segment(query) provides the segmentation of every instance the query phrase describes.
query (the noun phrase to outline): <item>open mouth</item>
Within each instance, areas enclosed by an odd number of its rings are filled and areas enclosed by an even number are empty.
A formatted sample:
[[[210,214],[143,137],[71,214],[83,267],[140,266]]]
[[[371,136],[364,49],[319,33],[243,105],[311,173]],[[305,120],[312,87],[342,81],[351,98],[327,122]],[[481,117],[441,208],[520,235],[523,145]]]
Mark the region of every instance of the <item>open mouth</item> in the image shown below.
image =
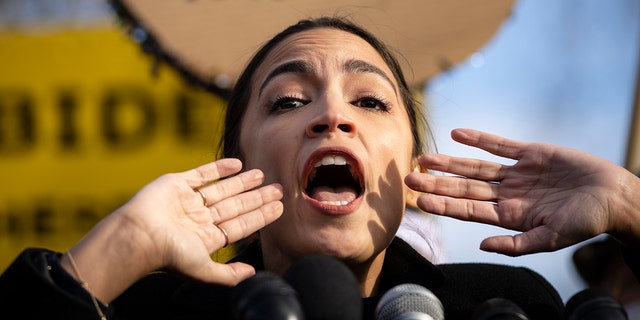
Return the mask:
[[[346,158],[340,155],[325,155],[314,164],[314,168],[310,172],[307,181],[307,186],[305,190],[308,196],[324,204],[340,206],[347,205],[359,197],[362,193],[362,188],[361,180],[355,166],[349,163]]]

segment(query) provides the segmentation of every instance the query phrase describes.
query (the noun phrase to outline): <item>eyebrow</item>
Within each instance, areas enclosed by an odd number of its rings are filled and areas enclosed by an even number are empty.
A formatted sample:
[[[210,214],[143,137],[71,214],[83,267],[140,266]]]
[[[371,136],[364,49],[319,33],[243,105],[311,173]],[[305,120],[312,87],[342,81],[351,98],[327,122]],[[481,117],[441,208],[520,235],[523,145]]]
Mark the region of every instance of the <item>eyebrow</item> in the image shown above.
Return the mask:
[[[259,90],[259,96],[272,79],[282,74],[288,73],[309,74],[313,74],[315,70],[314,66],[307,62],[302,60],[295,60],[283,64],[277,67],[267,75]],[[352,59],[347,61],[342,67],[343,72],[348,73],[372,73],[379,76],[387,82],[395,91],[397,89],[393,82],[383,70],[365,61],[356,59]]]
[[[394,88],[394,92],[397,89],[393,82],[387,75],[384,71],[377,67],[365,61],[361,60],[354,59],[346,62],[343,66],[343,71],[346,73],[371,73],[375,74],[379,76],[389,83],[392,88]]]
[[[260,87],[259,96],[268,83],[274,78],[279,75],[286,73],[313,74],[315,70],[313,66],[307,62],[300,60],[295,60],[283,64],[277,67],[272,71],[268,75]]]

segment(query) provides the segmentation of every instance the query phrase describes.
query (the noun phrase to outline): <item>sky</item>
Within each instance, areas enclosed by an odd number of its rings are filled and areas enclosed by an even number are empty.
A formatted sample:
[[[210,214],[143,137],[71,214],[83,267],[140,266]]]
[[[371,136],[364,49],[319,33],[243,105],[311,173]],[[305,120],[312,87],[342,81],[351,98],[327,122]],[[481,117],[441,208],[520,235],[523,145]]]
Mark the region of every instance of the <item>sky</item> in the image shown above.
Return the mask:
[[[520,0],[515,2],[512,14],[488,43],[463,63],[431,80],[425,88],[425,98],[438,152],[455,156],[474,157],[509,164],[514,162],[491,156],[484,152],[456,144],[450,138],[450,130],[460,127],[474,128],[518,140],[552,143],[571,147],[597,155],[620,165],[624,165],[628,132],[630,125],[640,53],[640,0],[601,1],[597,0]],[[491,235],[514,234],[503,229],[444,218],[438,218],[448,261],[453,262],[478,261],[527,266],[545,276],[557,289],[565,301],[585,286],[574,271],[571,258],[576,246],[552,253],[544,253],[515,258],[479,251],[481,240]]]

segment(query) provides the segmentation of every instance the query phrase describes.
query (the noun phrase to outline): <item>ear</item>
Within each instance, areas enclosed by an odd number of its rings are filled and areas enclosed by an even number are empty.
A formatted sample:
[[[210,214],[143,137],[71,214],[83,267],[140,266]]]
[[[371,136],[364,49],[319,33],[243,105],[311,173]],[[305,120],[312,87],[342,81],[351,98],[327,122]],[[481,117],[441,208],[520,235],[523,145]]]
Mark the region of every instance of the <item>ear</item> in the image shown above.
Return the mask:
[[[406,206],[416,209],[420,210],[417,205],[417,200],[420,195],[422,195],[422,193],[407,187],[406,202]],[[420,172],[425,173],[426,169],[421,166],[418,161],[417,157],[415,157],[412,161],[413,172]]]

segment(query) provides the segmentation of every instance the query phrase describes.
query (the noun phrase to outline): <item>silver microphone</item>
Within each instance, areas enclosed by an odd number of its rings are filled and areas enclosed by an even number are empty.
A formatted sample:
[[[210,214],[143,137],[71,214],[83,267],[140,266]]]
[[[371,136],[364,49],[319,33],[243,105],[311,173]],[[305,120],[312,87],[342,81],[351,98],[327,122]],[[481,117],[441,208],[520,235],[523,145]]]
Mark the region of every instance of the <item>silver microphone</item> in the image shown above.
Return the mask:
[[[415,284],[408,283],[395,286],[384,294],[381,298],[376,307],[376,320],[444,320],[444,309],[440,300],[429,290],[422,286]]]

